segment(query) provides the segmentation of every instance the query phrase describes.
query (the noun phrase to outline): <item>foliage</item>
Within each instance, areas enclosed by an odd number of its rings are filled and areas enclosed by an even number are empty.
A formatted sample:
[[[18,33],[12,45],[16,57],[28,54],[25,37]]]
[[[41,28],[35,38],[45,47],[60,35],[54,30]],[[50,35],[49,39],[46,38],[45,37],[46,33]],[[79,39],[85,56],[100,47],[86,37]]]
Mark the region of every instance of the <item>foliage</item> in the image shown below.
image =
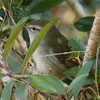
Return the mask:
[[[65,83],[64,83],[56,78],[56,77],[49,75],[44,75],[46,76],[40,75],[32,75],[31,77],[30,75],[29,81],[32,87],[39,89],[41,91],[48,93],[61,95],[65,95],[66,91],[66,88]]]
[[[23,62],[22,67],[26,65],[29,60],[30,59],[32,55],[35,51],[39,45],[43,40],[45,38],[46,34],[54,25],[57,21],[56,17],[55,19],[54,19],[45,26],[41,31],[38,37],[35,41],[33,41],[32,45],[29,49],[27,53]],[[23,70],[23,67],[22,69],[23,71],[22,72],[26,71],[25,70],[25,66]]]
[[[14,86],[14,82],[12,81],[8,81],[6,84],[6,85],[1,95],[1,100],[10,100],[13,87]]]
[[[27,100],[28,96],[33,99],[33,94],[35,94],[34,90],[38,90],[38,92],[43,93],[50,95],[57,95],[64,96],[64,98],[69,98],[69,100],[74,97],[79,99],[79,97],[83,91],[81,90],[84,88],[88,88],[88,86],[92,88],[95,95],[95,97],[93,94],[93,98],[97,98],[99,97],[97,94],[98,90],[98,84],[94,84],[99,82],[99,79],[99,70],[97,71],[98,73],[94,73],[94,69],[92,72],[93,67],[97,64],[95,64],[97,59],[92,59],[88,60],[86,64],[82,66],[83,55],[82,55],[85,51],[86,44],[75,35],[67,37],[68,43],[69,48],[70,46],[70,52],[65,52],[61,54],[65,54],[64,55],[68,53],[68,58],[67,60],[67,55],[64,62],[66,62],[66,60],[71,61],[69,64],[74,65],[70,68],[65,68],[62,76],[61,79],[56,76],[49,74],[50,75],[44,74],[36,73],[31,69],[32,73],[28,73],[27,69],[31,67],[33,68],[33,65],[31,66],[31,64],[35,64],[34,59],[32,59],[32,56],[41,44],[50,30],[55,26],[59,24],[60,19],[57,18],[53,16],[52,9],[59,5],[60,4],[64,1],[68,2],[66,1],[68,0],[0,0],[0,86],[2,89],[0,88],[0,92],[1,100],[9,100],[13,98],[18,99],[25,99]],[[29,34],[26,28],[30,23],[31,21],[35,22],[36,21],[33,16],[37,15],[36,16],[40,17],[42,16],[39,15],[48,13],[48,12],[52,15],[50,16],[43,16],[40,20],[37,21],[41,22],[42,21],[46,22],[46,23],[40,31],[39,34],[32,43],[30,46],[30,39]],[[87,17],[82,17],[73,23],[75,28],[83,32],[89,32],[91,29],[94,20],[94,16],[85,16]],[[94,80],[94,74],[98,74],[97,81],[98,81],[98,82],[93,82],[97,80],[95,78]],[[50,17],[49,22],[47,20],[42,20],[43,17],[45,18],[48,17]],[[24,43],[26,43],[26,48],[23,49]],[[73,63],[73,62],[77,63],[78,62],[77,66],[71,63]],[[3,41],[3,45],[1,48],[1,41]],[[57,40],[59,43],[63,41]],[[74,62],[72,58],[76,59]],[[74,57],[73,54],[77,54]],[[54,66],[58,67],[60,66],[56,66],[54,63]],[[93,88],[92,87],[96,87],[97,89]],[[23,42],[23,45],[20,44]],[[3,83],[4,89],[2,86]],[[75,30],[72,32],[76,32]],[[1,51],[3,52],[1,55]],[[59,59],[59,55],[57,55],[58,57]],[[20,39],[18,38],[21,37]]]
[[[68,91],[70,96],[72,97],[73,96],[77,97],[80,91],[82,86],[90,84],[91,80],[89,83],[88,80],[89,82],[88,75],[89,77],[89,72],[90,72],[93,66],[94,62],[95,61],[89,60],[91,61],[87,61],[89,62],[87,63],[81,68],[76,77],[73,81],[69,86],[68,89],[69,87]]]
[[[29,17],[25,17],[27,18],[24,18],[21,20],[19,22],[12,30],[11,34],[8,40],[6,46],[5,44],[4,54],[4,58],[6,62],[7,62],[9,55],[11,51],[12,47],[14,44],[16,38],[17,38],[19,32],[20,34],[20,32],[25,25],[26,23],[29,19]]]
[[[87,16],[89,17],[84,17],[79,19],[79,20],[74,23],[75,26],[79,31],[88,32],[90,31],[94,20],[94,16]]]

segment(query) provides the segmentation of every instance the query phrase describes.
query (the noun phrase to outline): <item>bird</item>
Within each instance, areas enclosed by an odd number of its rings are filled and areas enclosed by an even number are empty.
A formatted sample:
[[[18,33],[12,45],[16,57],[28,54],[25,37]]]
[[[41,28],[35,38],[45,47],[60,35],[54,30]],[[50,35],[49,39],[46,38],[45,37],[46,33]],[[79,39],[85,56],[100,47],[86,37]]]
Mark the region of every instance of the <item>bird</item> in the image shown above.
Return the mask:
[[[68,46],[68,42],[66,38],[60,33],[58,29],[55,26],[50,29],[50,30],[47,34],[45,38],[42,42],[38,47],[32,56],[33,60],[34,59],[36,66],[36,67],[33,71],[33,73],[38,74],[49,74],[54,75],[60,78],[63,76],[63,72],[65,71],[67,65],[68,67],[69,65],[67,61],[66,63],[66,58],[70,57],[68,56],[70,55],[59,55],[59,52],[60,53],[67,52],[71,49]],[[28,39],[28,43],[27,45],[29,48],[29,43],[31,47],[32,43],[32,41],[33,43],[38,36],[41,30],[44,26],[47,23],[43,24],[44,23],[40,24],[40,22],[34,23],[36,24],[31,23],[27,25],[24,31],[26,31],[26,34],[27,32],[29,36],[26,36],[27,39],[23,39],[27,41]],[[52,55],[54,54],[58,54],[58,55]],[[52,56],[47,56],[50,55]]]

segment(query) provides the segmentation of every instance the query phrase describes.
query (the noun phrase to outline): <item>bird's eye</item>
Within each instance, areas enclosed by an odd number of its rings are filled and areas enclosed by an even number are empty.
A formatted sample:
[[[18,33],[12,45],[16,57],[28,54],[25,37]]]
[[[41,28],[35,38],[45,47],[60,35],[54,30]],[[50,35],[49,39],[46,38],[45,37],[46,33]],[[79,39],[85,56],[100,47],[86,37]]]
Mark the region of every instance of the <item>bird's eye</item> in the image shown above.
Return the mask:
[[[40,31],[40,29],[36,27],[32,27],[32,30],[36,31]]]
[[[27,28],[33,32],[36,32],[34,31],[39,32],[40,32],[41,28],[39,25],[31,25],[27,27]]]
[[[35,27],[31,28],[34,30],[37,30],[37,28]]]

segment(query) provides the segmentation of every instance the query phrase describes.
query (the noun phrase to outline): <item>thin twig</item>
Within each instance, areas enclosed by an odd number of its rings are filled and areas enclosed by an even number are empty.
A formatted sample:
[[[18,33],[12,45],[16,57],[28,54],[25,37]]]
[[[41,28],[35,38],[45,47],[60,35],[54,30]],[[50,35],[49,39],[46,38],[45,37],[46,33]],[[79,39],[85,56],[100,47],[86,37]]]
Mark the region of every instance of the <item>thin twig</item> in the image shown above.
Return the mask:
[[[97,49],[100,43],[100,11],[97,11],[95,16],[95,20],[94,20],[92,28],[90,34],[88,41],[87,47],[86,50],[83,61],[83,67],[85,64],[85,62],[86,64],[89,59],[93,59],[96,58]]]
[[[13,78],[22,79],[24,79],[29,77],[29,75],[21,75],[15,74],[14,73]]]
[[[95,73],[95,83],[97,91],[98,98],[100,96],[99,93],[99,88],[98,84],[97,75],[98,63],[98,58],[99,52],[99,48],[98,48],[96,56],[96,60]]]
[[[42,57],[49,57],[54,56],[65,55],[75,53],[84,53],[86,51],[71,51],[67,52],[63,52],[59,53],[54,53],[41,56]]]
[[[75,12],[78,17],[82,17],[87,15],[87,14],[84,10],[84,9],[81,4],[80,4],[78,0],[77,1],[75,0],[66,0],[67,3],[68,1],[68,3],[74,12]]]
[[[91,87],[87,87],[87,89],[90,89],[97,98],[97,94],[95,90]]]

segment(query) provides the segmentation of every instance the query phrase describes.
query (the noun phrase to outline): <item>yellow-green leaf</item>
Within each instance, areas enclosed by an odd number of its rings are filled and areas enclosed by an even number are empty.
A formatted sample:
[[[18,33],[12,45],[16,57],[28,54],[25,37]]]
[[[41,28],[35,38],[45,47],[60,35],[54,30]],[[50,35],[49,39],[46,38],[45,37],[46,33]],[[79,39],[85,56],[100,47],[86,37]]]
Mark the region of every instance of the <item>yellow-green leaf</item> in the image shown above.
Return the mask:
[[[30,58],[31,58],[32,55],[40,44],[43,40],[45,37],[47,33],[52,27],[52,25],[53,27],[56,22],[57,22],[57,18],[55,18],[52,20],[46,25],[44,27],[39,34],[35,41],[34,40],[26,55],[22,65],[22,74],[24,72],[26,68],[25,67],[25,66]]]
[[[3,56],[5,61],[7,62],[7,60],[11,51],[12,48],[17,37],[22,29],[25,25],[27,21],[28,21],[30,17],[24,17],[26,18],[22,18],[14,27],[11,31],[11,33],[5,45],[4,50]]]
[[[1,95],[1,99],[0,100],[10,100],[12,91],[12,89],[14,85],[14,81],[8,81],[3,90],[2,94]]]

